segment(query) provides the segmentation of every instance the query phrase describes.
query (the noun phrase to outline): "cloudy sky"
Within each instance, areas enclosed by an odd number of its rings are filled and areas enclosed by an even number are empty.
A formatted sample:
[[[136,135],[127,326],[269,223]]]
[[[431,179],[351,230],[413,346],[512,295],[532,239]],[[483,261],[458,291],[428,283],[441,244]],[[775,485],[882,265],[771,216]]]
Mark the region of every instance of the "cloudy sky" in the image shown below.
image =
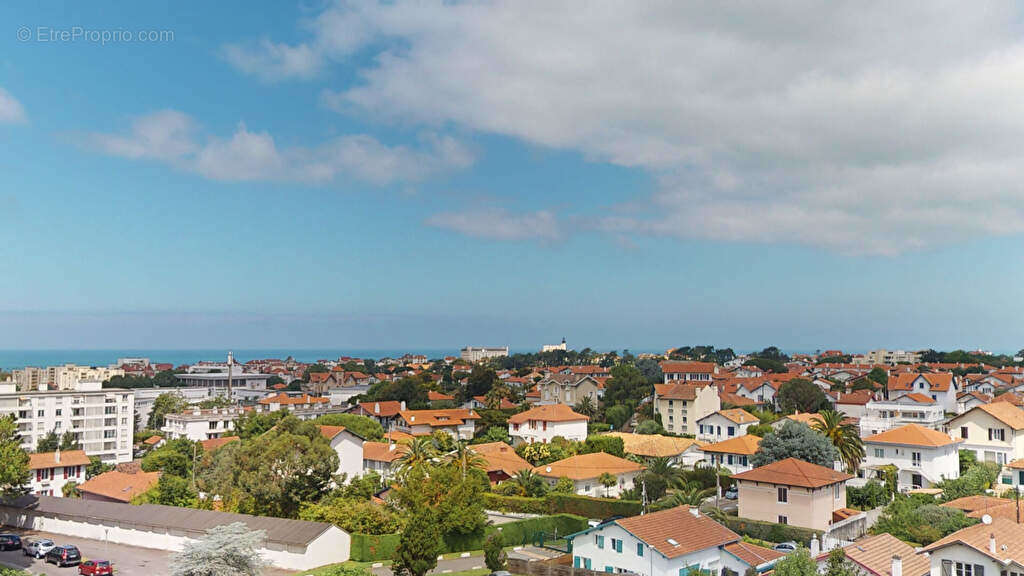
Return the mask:
[[[642,350],[701,343],[748,348],[983,347],[1011,351],[1024,347],[1021,250],[1024,227],[1024,39],[1021,12],[1011,4],[927,3],[927,12],[909,4],[842,2],[752,6],[670,2],[279,3],[256,10],[250,2],[86,4],[51,9],[28,4],[0,6],[0,348],[423,347],[499,344],[528,349],[565,336],[577,346]]]

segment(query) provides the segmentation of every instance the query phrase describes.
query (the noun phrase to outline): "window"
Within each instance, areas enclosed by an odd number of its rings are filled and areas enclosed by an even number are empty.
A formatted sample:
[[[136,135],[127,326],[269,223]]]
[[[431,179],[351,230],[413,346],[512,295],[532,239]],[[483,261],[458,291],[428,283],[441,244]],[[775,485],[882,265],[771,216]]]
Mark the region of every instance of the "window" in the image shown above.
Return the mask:
[[[731,437],[735,435],[735,427],[731,426],[727,426],[727,434],[730,438]]]
[[[834,499],[839,499],[840,497],[840,485],[838,484],[833,485]]]
[[[988,438],[990,441],[995,440],[1001,441],[1005,441],[1005,430],[1001,428],[988,428]]]
[[[884,456],[884,448],[874,448],[874,457],[879,458],[883,458]]]
[[[942,560],[942,576],[984,576],[984,566],[977,564],[968,564],[960,562],[954,562],[950,560]]]
[[[597,547],[600,549],[604,549],[604,536],[602,535],[596,535],[595,538]]]
[[[612,573],[614,572],[614,568],[612,566],[606,565],[604,571],[607,573]]]
[[[919,452],[913,452],[911,453],[912,459],[912,464],[915,466],[921,466],[921,453]]]
[[[732,454],[728,454],[730,455],[727,455],[727,463],[728,465],[732,465],[733,463],[734,457]]]
[[[43,418],[45,415],[45,410],[39,409],[41,410],[37,410],[37,417],[39,418]]]
[[[637,556],[642,557],[643,557],[644,554],[643,549],[643,543],[641,543],[637,542],[636,547]]]
[[[782,525],[788,524],[788,517],[783,515],[779,515],[778,518],[778,524],[784,524]]]
[[[777,501],[780,503],[788,503],[788,488],[784,487],[778,487],[777,492]]]

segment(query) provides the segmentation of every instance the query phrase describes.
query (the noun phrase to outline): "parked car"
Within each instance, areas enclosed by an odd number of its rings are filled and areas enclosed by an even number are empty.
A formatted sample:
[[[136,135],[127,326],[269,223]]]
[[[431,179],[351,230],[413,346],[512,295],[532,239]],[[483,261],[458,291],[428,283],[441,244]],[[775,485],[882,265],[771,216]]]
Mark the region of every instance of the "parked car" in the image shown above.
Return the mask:
[[[798,546],[796,542],[792,541],[788,541],[774,545],[773,549],[780,552],[789,553],[797,550]]]
[[[727,499],[734,499],[738,498],[738,490],[734,487],[726,490],[723,496]]]
[[[20,535],[5,533],[0,535],[0,550],[16,550],[21,549],[22,545]]]
[[[56,546],[46,553],[44,558],[46,563],[51,563],[55,564],[59,567],[78,565],[81,560],[81,555],[77,547],[70,545]]]
[[[88,560],[81,563],[79,566],[78,574],[85,576],[105,576],[114,575],[113,566],[109,561],[103,560]]]
[[[56,545],[52,540],[46,539],[40,539],[38,540],[27,540],[23,541],[23,551],[25,555],[32,556],[38,559],[43,557]]]

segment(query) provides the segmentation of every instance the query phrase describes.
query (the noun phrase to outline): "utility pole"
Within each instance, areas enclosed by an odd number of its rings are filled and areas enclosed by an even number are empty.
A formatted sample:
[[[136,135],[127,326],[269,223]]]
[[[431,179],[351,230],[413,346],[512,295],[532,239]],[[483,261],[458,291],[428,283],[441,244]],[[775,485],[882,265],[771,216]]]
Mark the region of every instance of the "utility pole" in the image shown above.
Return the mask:
[[[233,355],[230,350],[228,353],[227,365],[228,363],[227,393],[229,404],[233,404],[232,385],[232,375],[233,359]]]

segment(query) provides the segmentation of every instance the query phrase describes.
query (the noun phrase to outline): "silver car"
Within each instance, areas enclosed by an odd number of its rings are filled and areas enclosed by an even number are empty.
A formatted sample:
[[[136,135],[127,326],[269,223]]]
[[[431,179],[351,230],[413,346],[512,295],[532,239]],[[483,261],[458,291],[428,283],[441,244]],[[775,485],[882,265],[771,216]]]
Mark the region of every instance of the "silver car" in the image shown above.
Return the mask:
[[[24,555],[31,556],[41,560],[47,553],[57,545],[52,540],[46,539],[40,539],[38,540],[26,540],[23,546],[23,551]]]

